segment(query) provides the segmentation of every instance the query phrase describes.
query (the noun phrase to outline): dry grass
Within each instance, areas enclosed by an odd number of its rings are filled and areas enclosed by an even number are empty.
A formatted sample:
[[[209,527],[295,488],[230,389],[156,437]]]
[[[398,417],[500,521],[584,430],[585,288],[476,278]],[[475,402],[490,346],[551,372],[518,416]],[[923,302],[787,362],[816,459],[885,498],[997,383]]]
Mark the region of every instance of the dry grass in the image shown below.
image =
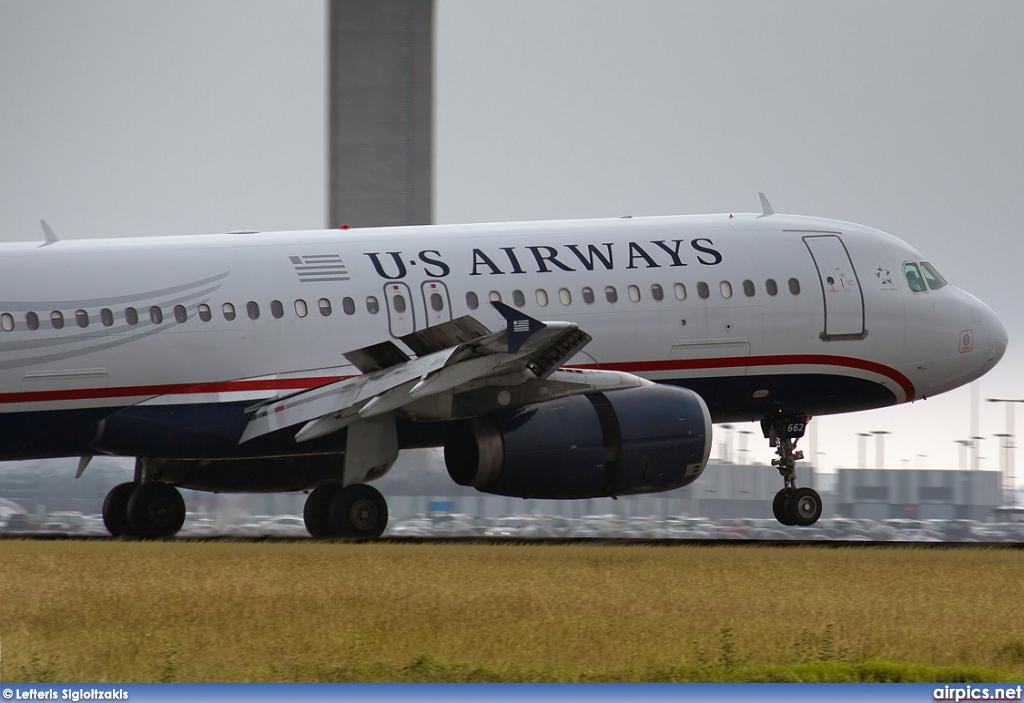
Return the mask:
[[[0,672],[6,680],[153,681],[263,681],[503,679],[511,680],[658,679],[686,676],[685,670],[822,663],[856,664],[879,659],[932,666],[975,666],[1024,673],[1024,560],[1020,551],[982,549],[704,547],[268,543],[35,542],[2,539],[0,543]]]

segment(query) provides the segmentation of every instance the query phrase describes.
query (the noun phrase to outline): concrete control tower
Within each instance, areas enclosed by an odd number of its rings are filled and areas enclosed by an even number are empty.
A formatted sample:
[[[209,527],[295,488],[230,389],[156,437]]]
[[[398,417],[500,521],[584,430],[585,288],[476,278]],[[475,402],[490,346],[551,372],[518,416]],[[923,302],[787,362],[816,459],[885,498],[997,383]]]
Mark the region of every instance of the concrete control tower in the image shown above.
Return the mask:
[[[328,21],[329,71],[329,130],[328,227],[338,227],[345,223],[355,227],[425,224],[432,223],[433,0],[330,0]]]

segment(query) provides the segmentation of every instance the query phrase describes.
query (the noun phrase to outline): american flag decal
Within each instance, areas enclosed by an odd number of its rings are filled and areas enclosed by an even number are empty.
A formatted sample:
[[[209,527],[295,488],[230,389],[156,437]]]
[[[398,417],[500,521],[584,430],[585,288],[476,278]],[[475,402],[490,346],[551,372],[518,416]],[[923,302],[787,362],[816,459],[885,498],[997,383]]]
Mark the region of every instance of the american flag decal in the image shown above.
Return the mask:
[[[530,331],[529,320],[515,320],[513,323],[513,333],[526,333]]]
[[[291,256],[289,257],[301,282],[340,281],[346,281],[351,280],[340,254],[321,254],[319,255]]]

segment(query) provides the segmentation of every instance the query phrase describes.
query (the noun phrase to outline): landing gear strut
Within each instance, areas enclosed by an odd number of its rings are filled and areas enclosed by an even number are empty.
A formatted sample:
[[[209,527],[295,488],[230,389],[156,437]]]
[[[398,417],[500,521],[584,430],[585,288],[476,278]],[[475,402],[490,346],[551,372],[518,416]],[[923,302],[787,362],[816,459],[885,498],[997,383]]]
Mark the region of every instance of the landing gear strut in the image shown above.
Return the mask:
[[[810,526],[818,520],[822,511],[822,502],[818,493],[809,487],[798,488],[796,484],[796,461],[803,458],[803,452],[795,449],[796,443],[803,435],[810,418],[800,415],[790,416],[778,415],[762,420],[762,428],[765,438],[769,439],[770,446],[775,447],[779,458],[772,460],[772,465],[778,469],[784,480],[784,487],[776,495],[773,501],[773,514],[782,525]]]

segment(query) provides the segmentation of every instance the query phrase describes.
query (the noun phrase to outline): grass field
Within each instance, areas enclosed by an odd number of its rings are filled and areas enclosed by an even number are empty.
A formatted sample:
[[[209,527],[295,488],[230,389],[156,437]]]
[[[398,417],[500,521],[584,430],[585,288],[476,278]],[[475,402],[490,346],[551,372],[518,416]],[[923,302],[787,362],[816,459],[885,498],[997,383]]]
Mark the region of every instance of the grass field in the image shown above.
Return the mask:
[[[1024,551],[1002,549],[860,548],[741,546],[668,546],[464,544],[34,541],[0,539],[0,676],[6,681],[363,681],[1022,680],[1024,671]]]

